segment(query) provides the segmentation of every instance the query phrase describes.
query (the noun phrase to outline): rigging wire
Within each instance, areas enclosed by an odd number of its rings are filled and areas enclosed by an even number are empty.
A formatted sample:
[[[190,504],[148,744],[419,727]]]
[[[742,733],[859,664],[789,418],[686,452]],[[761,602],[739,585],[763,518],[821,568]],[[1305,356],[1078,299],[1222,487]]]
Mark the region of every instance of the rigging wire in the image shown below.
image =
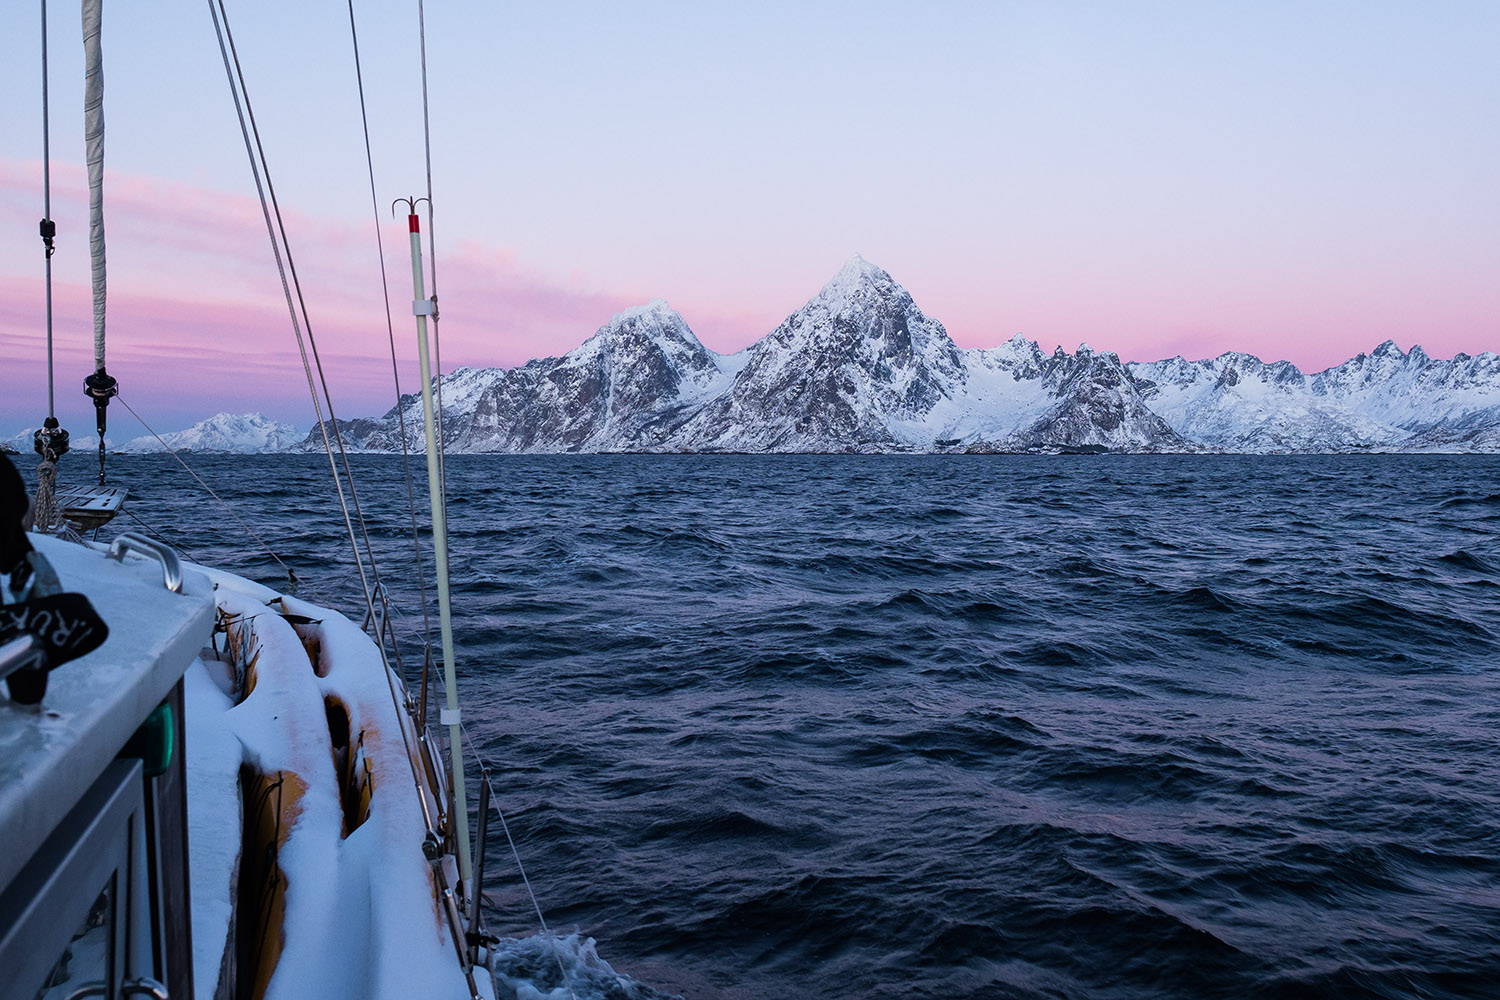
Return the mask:
[[[399,726],[403,714],[394,684],[395,676],[386,653],[386,626],[388,622],[388,607],[365,520],[359,505],[352,469],[339,432],[325,375],[318,353],[288,240],[236,50],[223,1],[208,0],[230,84],[261,204],[308,383],[335,483],[348,535],[364,593],[369,622],[376,630],[375,641],[386,676]],[[328,409],[328,417],[349,483],[350,496],[360,527],[374,582],[373,591],[366,576],[338,469],[328,435],[302,336],[305,329]],[[402,737],[413,778],[421,795],[420,783],[407,734],[402,724]],[[301,308],[302,322],[300,327],[287,282],[288,269],[295,289],[297,304]],[[391,629],[392,653],[399,671],[400,661],[399,645]],[[272,229],[271,212],[267,206],[267,193],[276,218],[276,229]],[[281,250],[286,252],[286,268],[282,267]],[[265,172],[265,188],[261,186],[261,172]],[[377,598],[382,605],[378,614],[375,606]],[[279,230],[282,241],[278,244],[275,232]],[[240,103],[241,95],[245,99],[243,112]],[[252,132],[254,136],[254,153],[251,146]],[[232,74],[230,68],[231,56],[234,66]],[[236,76],[240,87],[234,88]],[[224,27],[220,33],[220,17]],[[245,129],[248,114],[249,130]]]
[[[400,386],[387,274],[380,231],[380,220],[355,15],[352,0],[348,0],[351,39],[359,98],[376,238],[401,440],[404,477],[406,482],[411,532],[421,602],[424,646],[423,668],[424,676],[431,662],[431,627],[428,597],[422,562],[412,478]],[[432,818],[427,815],[426,802],[406,728],[406,720],[410,721],[414,730],[425,727],[425,718],[419,721],[413,716],[409,704],[406,713],[402,712],[392,673],[387,669],[386,676],[416,790],[428,827],[432,829]],[[396,634],[388,610],[383,627],[389,628],[394,648],[396,644]]]
[[[187,557],[188,563],[207,568],[209,564],[182,540],[183,536],[178,532],[170,533],[143,519],[128,506],[122,506],[118,512],[138,524],[150,536],[169,545]],[[298,578],[293,578],[298,594],[316,598],[315,603],[328,604],[331,600],[321,589],[310,585]],[[247,618],[259,617],[257,614]],[[274,559],[274,553],[270,553]]]
[[[127,507],[122,506],[119,512],[135,522],[151,536],[164,543],[186,556],[189,562],[200,564],[205,563],[190,548],[179,540],[171,540],[165,532],[144,520]]]
[[[253,110],[222,0],[218,0],[241,91],[245,98],[245,106],[265,180],[291,279],[302,318],[302,327],[305,332],[329,417],[329,421],[348,483],[355,521],[359,524],[374,583],[374,593],[381,593],[381,581],[366,523],[360,507],[355,480],[334,411],[330,392],[285,227]],[[342,485],[340,481],[340,496],[342,500]]]
[[[53,299],[52,260],[54,249],[55,223],[51,220],[50,205],[50,135],[47,0],[41,0],[41,44],[43,172],[44,213],[40,225],[40,234],[44,244],[46,265],[46,320],[48,399],[48,416],[55,419],[55,391],[53,345]]]
[[[34,448],[41,460],[38,466],[36,494],[33,504],[33,526],[41,530],[49,530],[65,525],[56,497],[56,469],[58,460],[69,450],[69,437],[67,431],[61,428],[55,414],[53,328],[52,257],[54,250],[55,225],[50,218],[50,145],[46,3],[42,0],[41,15],[42,45],[42,101],[43,135],[44,213],[38,230],[45,250],[46,290],[48,415],[33,435]]]
[[[420,57],[422,84],[424,155],[428,217],[428,251],[432,302],[438,303],[437,258],[435,236],[429,97],[425,27],[425,0],[418,0]],[[503,813],[488,770],[478,754],[474,739],[460,719],[460,730],[487,786],[503,831],[544,935],[551,936],[550,931]],[[436,400],[435,415],[440,490],[446,543],[447,519],[446,497],[446,443],[443,431],[443,374],[439,328],[440,308],[431,315],[434,361],[436,366],[435,389]],[[571,978],[560,954],[553,952],[570,997],[576,1000]],[[480,894],[483,887],[474,885],[473,892]]]
[[[419,30],[419,48],[422,86],[424,159],[428,212],[429,265],[432,275],[431,299],[434,309],[430,316],[435,369],[432,375],[435,395],[433,449],[436,453],[437,485],[436,509],[441,511],[441,541],[443,554],[448,551],[448,531],[446,477],[446,451],[443,421],[443,383],[439,328],[439,317],[435,243],[430,128],[429,93],[425,37],[425,0],[418,0]],[[450,761],[453,757],[454,728],[449,726],[446,732]],[[441,576],[447,567],[438,567],[440,591],[446,585]],[[454,765],[456,771],[462,762],[461,753]],[[446,676],[444,680],[445,694],[448,686]],[[435,536],[438,525],[434,523]],[[451,657],[447,661],[451,667]]]
[[[376,599],[359,552],[359,547],[349,509],[344,493],[343,481],[339,474],[323,413],[323,406],[319,399],[313,377],[312,367],[308,358],[308,344],[313,342],[310,328],[305,343],[302,330],[308,318],[299,285],[297,293],[297,302],[302,305],[302,319],[299,323],[296,303],[294,304],[292,290],[288,283],[287,271],[291,261],[291,252],[289,244],[285,244],[287,262],[283,262],[282,249],[286,240],[278,205],[276,209],[277,225],[273,227],[270,204],[275,204],[275,198],[264,154],[254,122],[253,112],[250,108],[250,101],[233,43],[232,34],[222,0],[211,0],[207,0],[221,51],[221,55],[229,82],[245,146],[261,204],[263,214],[286,301],[313,403],[337,492],[340,506],[361,584],[370,620],[375,618],[374,604]],[[371,570],[378,588],[379,584],[378,571],[374,565],[373,553],[370,548],[367,530],[365,536],[366,548],[371,557]],[[329,421],[333,423],[334,438],[338,440],[340,453],[344,452],[342,443],[331,407],[330,398]],[[383,639],[379,643],[382,659],[386,658]],[[319,378],[323,377],[321,363],[318,361]],[[354,494],[354,487],[351,472],[350,491]],[[281,241],[277,237],[277,226],[281,228]],[[345,468],[348,472],[347,454],[344,454]],[[359,515],[357,497],[355,498],[356,515]],[[252,146],[251,130],[255,130],[255,138]],[[325,397],[327,398],[326,379],[323,383]],[[248,111],[251,123],[247,127],[246,118]],[[317,360],[315,343],[313,343],[314,360]],[[264,185],[261,176],[263,170],[266,175]],[[267,192],[270,188],[270,202],[268,205]],[[229,39],[227,49],[225,44],[226,35]],[[233,68],[231,68],[231,53],[233,53]],[[364,524],[361,514],[360,521],[363,530]],[[292,281],[296,280],[294,267]],[[236,76],[238,76],[238,88],[236,84]]]
[[[463,732],[466,747],[474,759],[483,780],[489,788],[491,802],[501,823],[502,830],[507,841],[521,878],[539,921],[544,936],[552,936],[535,892],[526,873],[519,851],[509,829],[488,769],[477,751],[477,744],[461,720],[460,725]],[[570,997],[576,1000],[570,977],[560,955],[554,949],[554,955],[564,982],[567,986]],[[475,885],[476,894],[482,892],[482,887]]]
[[[353,2],[348,0],[352,44],[358,89],[377,246],[394,381],[405,480],[416,570],[419,586],[423,625],[423,640],[429,650],[432,644],[429,603],[417,524],[414,490],[400,382],[386,267],[381,236],[381,222],[374,174],[367,112]]]
[[[361,530],[377,592],[381,586],[367,527],[360,510],[352,472],[332,407],[331,397],[315,341],[288,240],[249,98],[223,1],[208,0],[226,71],[230,78],[230,85],[267,226],[304,367],[330,464],[338,490],[340,503],[362,583],[371,620],[375,619],[374,603],[359,552],[348,507],[344,500],[342,484],[327,431],[307,355],[310,345],[328,410],[328,421],[333,424],[333,440],[337,442],[345,473],[349,479],[350,495]],[[419,17],[423,94],[424,149],[426,161],[426,174],[429,210],[429,247],[433,278],[433,300],[437,298],[435,239],[433,233],[432,182],[429,109],[425,41],[425,14],[421,0],[419,0]],[[416,537],[414,490],[411,480],[406,442],[404,414],[400,406],[399,375],[395,355],[393,325],[390,314],[388,285],[384,263],[383,246],[379,246],[379,253],[390,343],[392,351],[393,373],[396,377],[396,388],[409,499],[414,541]],[[372,200],[375,207],[378,244],[379,240],[379,221],[366,109],[359,60],[357,35],[352,0],[349,0],[351,35],[353,42]],[[433,319],[433,333],[437,364],[437,389],[438,457],[440,473],[440,500],[446,513],[445,449],[441,433],[442,410],[441,397],[442,368],[436,315]],[[551,934],[535,894],[520,858],[519,853],[497,800],[495,808],[525,886],[544,934]],[[183,466],[250,534],[266,545],[191,469],[142,419],[143,424]],[[491,792],[492,799],[496,798],[489,773],[475,752],[470,738],[471,752],[479,762],[481,773]],[[425,587],[425,578],[421,578],[424,630],[428,627],[429,618]],[[560,971],[568,987],[570,996],[574,995],[570,978],[560,955],[555,954]],[[394,677],[386,663],[387,678],[391,685],[391,698],[395,699]],[[271,215],[274,209],[276,229],[272,228]],[[305,328],[307,336],[307,347],[303,343],[302,334]],[[282,248],[287,252],[285,266],[282,261]],[[301,324],[298,323],[297,307],[301,309]],[[126,404],[128,410],[140,420],[139,415]],[[420,578],[420,545],[417,549]],[[291,287],[288,286],[287,272],[291,273]],[[261,182],[261,171],[265,173],[264,188]],[[380,656],[385,659],[382,639]],[[402,725],[403,742],[408,738]],[[251,134],[254,133],[254,151],[251,145]],[[293,287],[297,305],[293,306]],[[472,891],[479,892],[481,887],[475,886]],[[408,743],[408,760],[412,760]],[[240,102],[242,94],[244,99],[243,109]],[[280,243],[277,239],[277,229],[280,233]],[[249,119],[248,131],[246,125],[247,114]],[[238,89],[234,83],[238,77]],[[272,556],[281,562],[272,551]],[[270,208],[267,203],[268,191]],[[230,65],[232,57],[233,71]]]

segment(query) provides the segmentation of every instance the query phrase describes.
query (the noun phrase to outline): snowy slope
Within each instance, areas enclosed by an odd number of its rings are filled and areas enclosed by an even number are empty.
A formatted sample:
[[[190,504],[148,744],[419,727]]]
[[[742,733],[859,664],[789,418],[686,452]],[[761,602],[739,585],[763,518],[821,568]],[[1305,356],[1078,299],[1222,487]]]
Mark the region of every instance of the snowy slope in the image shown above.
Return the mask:
[[[951,412],[968,379],[963,357],[940,323],[923,315],[910,296],[889,274],[856,255],[802,308],[750,349],[746,364],[725,392],[706,403],[668,442],[679,450],[797,451],[925,449],[933,446],[934,410],[944,403]]]
[[[1312,391],[1340,400],[1346,407],[1405,432],[1410,436],[1398,442],[1403,449],[1494,450],[1500,446],[1500,357],[1490,351],[1474,356],[1461,354],[1450,360],[1431,360],[1418,344],[1405,354],[1391,341],[1311,378]]]
[[[729,387],[737,362],[704,348],[677,312],[661,299],[620,313],[577,349],[560,358],[533,361],[498,378],[478,400],[468,427],[456,443],[466,451],[625,451],[657,449],[686,417]]]
[[[989,350],[959,350],[939,322],[924,315],[907,292],[885,271],[855,255],[815,297],[749,350],[749,360],[726,393],[703,406],[667,443],[679,450],[784,451],[926,451],[960,448],[995,450],[1054,450],[1092,445],[1132,451],[1183,447],[1177,435],[1142,404],[1133,381],[1114,354],[1095,354],[1084,345],[1076,356],[1060,351],[1049,358],[1022,336]]]
[[[462,368],[441,378],[445,447],[462,452],[651,451],[702,403],[722,393],[745,362],[744,352],[724,357],[703,346],[679,314],[661,299],[617,314],[584,343],[564,356],[533,360],[512,370]],[[401,413],[394,408],[381,417],[339,422],[347,445],[358,450],[399,450],[399,416],[405,416],[408,447],[420,453],[425,447],[420,394],[403,395]],[[322,450],[315,430],[299,448]]]
[[[165,450],[163,443],[175,450],[246,454],[285,451],[304,437],[294,426],[273,421],[259,413],[233,415],[221,412],[186,429],[162,434],[162,442],[150,435],[134,438],[121,445],[118,450],[125,453],[157,452]]]
[[[1059,348],[1042,368],[1041,379],[1047,390],[1048,405],[1043,413],[1019,426],[996,443],[1004,450],[1056,450],[1080,448],[1103,448],[1114,451],[1149,452],[1194,450],[1192,445],[1146,404],[1141,386],[1113,352],[1096,353],[1085,343],[1071,356]]]
[[[1495,450],[1500,447],[1500,358],[1490,353],[1444,361],[1430,359],[1418,345],[1406,354],[1389,340],[1367,355],[1362,353],[1340,365],[1309,376],[1285,361],[1268,364],[1248,354],[1227,353],[1215,359],[1190,361],[1178,358],[1127,366],[1144,388],[1147,403],[1184,437],[1216,449],[1237,452],[1400,450]]]

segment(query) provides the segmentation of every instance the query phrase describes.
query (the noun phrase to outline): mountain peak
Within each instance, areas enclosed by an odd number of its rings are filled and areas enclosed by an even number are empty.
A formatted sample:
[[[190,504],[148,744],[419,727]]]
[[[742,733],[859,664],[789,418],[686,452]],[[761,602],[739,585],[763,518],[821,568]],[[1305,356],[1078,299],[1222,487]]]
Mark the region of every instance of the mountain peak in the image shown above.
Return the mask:
[[[680,316],[675,309],[671,307],[667,300],[660,298],[655,298],[643,304],[627,307],[615,315],[596,332],[629,324],[633,321],[644,319],[672,322],[680,320]]]
[[[657,298],[644,304],[630,307],[615,315],[580,346],[563,357],[563,362],[571,368],[598,368],[599,376],[614,387],[638,383],[641,392],[663,397],[679,388],[684,377],[694,383],[717,380],[723,372],[719,355],[704,346],[679,313],[665,299]]]
[[[655,298],[644,304],[628,307],[615,315],[596,330],[594,334],[582,347],[595,346],[633,339],[685,341],[697,346],[698,341],[681,316],[665,299]]]
[[[868,261],[860,254],[856,252],[847,259],[840,270],[840,274],[848,272],[872,275],[883,275],[888,276],[884,270]]]
[[[679,315],[665,298],[654,298],[644,304],[628,307],[616,316],[615,320],[649,315],[660,317],[674,317]]]
[[[825,285],[816,299],[826,303],[833,312],[844,312],[858,300],[870,294],[881,295],[897,294],[905,296],[905,290],[883,269],[855,253]]]

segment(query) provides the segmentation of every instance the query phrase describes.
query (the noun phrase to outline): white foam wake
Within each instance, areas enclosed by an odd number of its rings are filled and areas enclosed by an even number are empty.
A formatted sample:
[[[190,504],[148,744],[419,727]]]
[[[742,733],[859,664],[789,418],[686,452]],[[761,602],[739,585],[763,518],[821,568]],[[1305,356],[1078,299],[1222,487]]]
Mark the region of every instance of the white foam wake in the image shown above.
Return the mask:
[[[524,938],[502,938],[491,953],[497,1000],[613,1000],[666,1000],[671,995],[660,993],[617,972],[598,954],[595,939],[575,933],[569,935],[541,934]]]

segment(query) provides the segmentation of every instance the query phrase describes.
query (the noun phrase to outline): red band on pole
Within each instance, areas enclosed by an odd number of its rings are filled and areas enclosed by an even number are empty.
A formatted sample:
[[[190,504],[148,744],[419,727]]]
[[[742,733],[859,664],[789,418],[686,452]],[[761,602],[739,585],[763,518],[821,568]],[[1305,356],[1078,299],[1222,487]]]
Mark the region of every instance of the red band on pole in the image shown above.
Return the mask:
[[[420,232],[418,215],[414,214],[409,214],[409,233],[416,233]]]

